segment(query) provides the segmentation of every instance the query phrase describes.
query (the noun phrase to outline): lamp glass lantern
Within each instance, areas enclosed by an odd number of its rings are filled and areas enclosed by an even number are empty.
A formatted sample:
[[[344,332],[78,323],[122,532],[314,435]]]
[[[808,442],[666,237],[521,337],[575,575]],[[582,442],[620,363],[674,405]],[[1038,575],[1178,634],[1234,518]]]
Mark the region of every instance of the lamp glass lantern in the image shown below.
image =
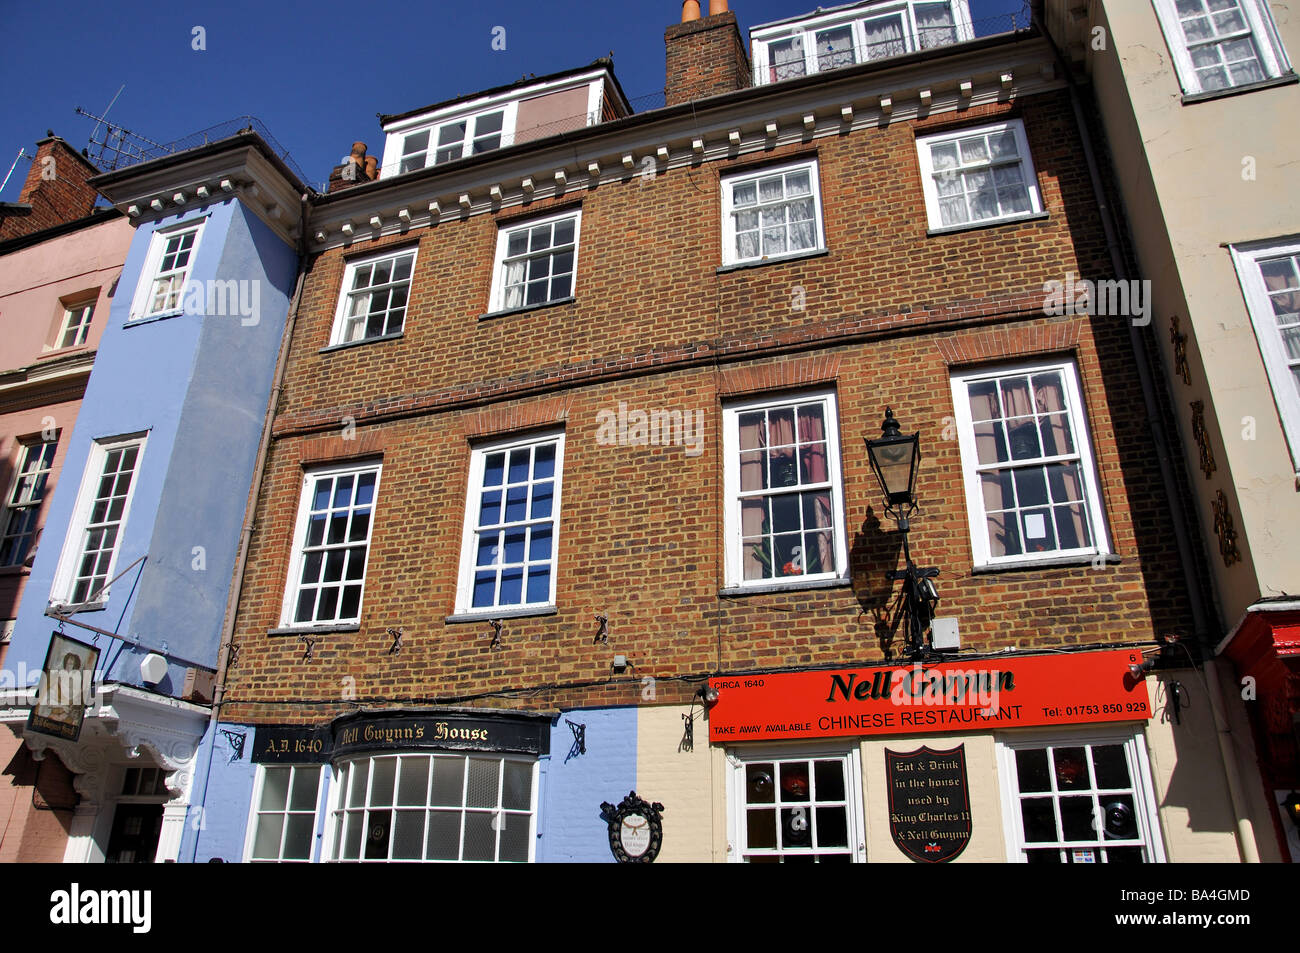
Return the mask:
[[[1300,831],[1300,794],[1293,790],[1287,799],[1282,802],[1282,806],[1287,816],[1295,827]]]
[[[920,460],[919,433],[905,435],[888,407],[882,427],[882,436],[874,440],[865,439],[871,464],[883,489],[890,507],[913,507],[915,500],[915,482]]]

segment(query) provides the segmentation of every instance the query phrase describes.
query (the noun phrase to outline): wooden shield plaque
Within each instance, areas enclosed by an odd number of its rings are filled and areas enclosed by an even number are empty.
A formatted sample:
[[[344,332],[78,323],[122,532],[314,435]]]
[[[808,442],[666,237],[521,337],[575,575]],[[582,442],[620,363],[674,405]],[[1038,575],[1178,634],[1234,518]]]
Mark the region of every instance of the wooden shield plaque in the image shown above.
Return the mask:
[[[929,863],[947,862],[958,856],[969,843],[972,828],[964,744],[952,749],[937,751],[925,746],[910,752],[897,752],[886,749],[886,762],[891,836],[900,850],[915,861]]]

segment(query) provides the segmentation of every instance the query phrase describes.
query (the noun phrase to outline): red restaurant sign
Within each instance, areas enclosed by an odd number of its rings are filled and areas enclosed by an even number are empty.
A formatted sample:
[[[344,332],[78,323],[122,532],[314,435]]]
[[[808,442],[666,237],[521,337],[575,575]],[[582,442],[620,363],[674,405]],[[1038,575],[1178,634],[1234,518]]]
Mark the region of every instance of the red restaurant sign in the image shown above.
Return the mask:
[[[1130,676],[1127,666],[1142,659],[1138,651],[1123,649],[1092,652],[866,668],[714,677],[708,682],[720,694],[708,717],[711,742],[947,732],[1149,719],[1152,715],[1144,680]]]

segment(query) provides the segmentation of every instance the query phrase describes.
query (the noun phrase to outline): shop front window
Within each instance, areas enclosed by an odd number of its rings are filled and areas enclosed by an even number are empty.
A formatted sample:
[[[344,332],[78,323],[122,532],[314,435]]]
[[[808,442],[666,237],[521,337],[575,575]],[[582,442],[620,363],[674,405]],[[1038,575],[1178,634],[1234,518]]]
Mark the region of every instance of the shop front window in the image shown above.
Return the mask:
[[[1066,738],[1050,743],[1017,743],[1003,747],[1003,781],[1010,798],[1010,836],[1014,839],[1010,859],[1028,863],[1143,863],[1163,861],[1163,857],[1145,755],[1135,735],[1124,738],[1090,739]]]
[[[746,863],[847,863],[862,859],[861,834],[862,827],[860,783],[856,773],[856,759],[849,754],[807,756],[792,754],[775,757],[749,756],[733,759],[733,858]]]
[[[529,862],[533,857],[536,763],[533,759],[494,755],[406,754],[359,759],[341,764],[333,817],[332,860],[344,862]]]

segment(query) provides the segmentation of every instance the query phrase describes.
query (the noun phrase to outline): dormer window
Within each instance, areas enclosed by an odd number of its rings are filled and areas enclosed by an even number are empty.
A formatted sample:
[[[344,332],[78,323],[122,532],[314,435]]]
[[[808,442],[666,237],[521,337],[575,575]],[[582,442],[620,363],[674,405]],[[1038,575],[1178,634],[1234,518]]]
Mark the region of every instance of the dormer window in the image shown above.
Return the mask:
[[[494,111],[460,118],[456,120],[408,134],[404,137],[399,172],[404,173],[497,149],[507,143],[505,126],[506,110],[499,109]],[[434,149],[430,149],[430,141],[436,144]]]
[[[960,42],[974,37],[967,0],[884,0],[798,22],[756,27],[751,31],[756,83],[766,84]]]
[[[520,83],[399,115],[381,117],[386,137],[381,177],[386,178],[461,160],[630,114],[631,110],[606,67],[601,66]]]

